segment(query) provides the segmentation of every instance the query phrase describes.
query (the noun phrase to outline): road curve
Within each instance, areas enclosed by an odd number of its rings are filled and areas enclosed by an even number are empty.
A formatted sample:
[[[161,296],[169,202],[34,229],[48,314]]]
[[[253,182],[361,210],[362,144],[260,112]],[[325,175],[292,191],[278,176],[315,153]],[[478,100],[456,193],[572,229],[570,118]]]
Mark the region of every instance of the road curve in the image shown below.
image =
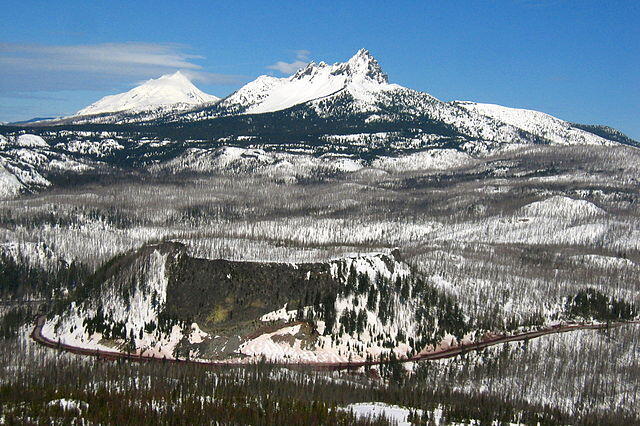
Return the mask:
[[[290,362],[286,363],[278,362],[268,364],[285,367],[300,367],[335,370],[354,369],[366,366],[372,366],[394,362],[406,363],[405,362],[436,360],[449,358],[472,351],[477,351],[498,344],[532,339],[546,335],[581,330],[596,330],[635,324],[640,324],[640,321],[623,321],[625,322],[601,323],[590,323],[582,322],[568,323],[513,335],[500,335],[477,342],[459,345],[431,352],[418,354],[408,358],[402,358],[394,361],[384,360],[345,362]],[[94,356],[107,360],[123,359],[138,362],[151,362],[182,363],[222,367],[235,367],[252,365],[248,363],[217,361],[203,361],[184,359],[169,359],[125,353],[121,352],[82,348],[52,340],[42,335],[42,328],[46,319],[44,316],[39,316],[31,333],[31,339],[44,346],[76,354]]]

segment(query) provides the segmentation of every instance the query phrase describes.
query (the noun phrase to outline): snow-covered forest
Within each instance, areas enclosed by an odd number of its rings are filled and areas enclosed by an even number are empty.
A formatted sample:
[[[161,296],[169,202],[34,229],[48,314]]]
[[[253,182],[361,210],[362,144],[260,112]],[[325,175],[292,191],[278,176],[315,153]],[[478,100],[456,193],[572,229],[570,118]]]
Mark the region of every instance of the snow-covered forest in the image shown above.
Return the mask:
[[[171,293],[171,280],[159,287],[157,261],[135,256],[172,241],[184,248],[183,261],[207,267],[215,259],[287,266],[292,270],[308,265],[327,265],[343,288],[331,302],[335,310],[327,316],[326,301],[302,303],[305,294],[272,297],[280,303],[258,322],[276,328],[238,344],[240,354],[270,361],[267,338],[283,347],[314,335],[321,350],[335,349],[343,362],[383,356],[386,362],[421,351],[424,344],[481,339],[485,333],[515,333],[572,321],[605,323],[637,318],[640,280],[639,150],[621,146],[527,146],[460,161],[411,162],[410,157],[398,159],[393,167],[374,163],[349,171],[333,169],[293,181],[239,166],[230,171],[213,168],[181,174],[149,172],[139,180],[97,179],[81,185],[57,187],[0,201],[0,269],[2,281],[2,391],[4,420],[83,417],[98,422],[117,404],[125,404],[127,413],[157,418],[170,412],[196,419],[202,410],[223,414],[233,402],[235,414],[255,422],[267,415],[292,423],[315,416],[332,423],[386,424],[394,418],[357,418],[358,403],[373,403],[405,407],[408,421],[479,421],[576,423],[637,422],[640,414],[637,380],[637,326],[632,324],[599,331],[575,331],[496,346],[445,360],[363,367],[355,372],[289,371],[267,365],[214,369],[184,365],[110,363],[40,347],[26,338],[37,313],[77,312],[79,318],[59,327],[70,335],[88,324],[98,331],[94,307],[114,308],[151,306],[152,294],[124,288],[160,288],[155,304]],[[210,318],[194,313],[172,345],[178,357],[198,357],[175,344],[184,337],[196,346],[222,331],[238,300],[213,307]],[[119,350],[134,350],[151,339],[161,320],[156,310],[119,313],[125,331],[108,329],[123,342]],[[414,319],[426,300],[434,300],[436,327],[425,331]],[[299,360],[302,352],[286,350],[276,360]],[[89,298],[85,308],[69,311],[70,302],[82,304],[79,294]],[[374,257],[398,255],[393,268]],[[17,387],[25,393],[27,406],[15,399]],[[104,289],[113,285],[114,293],[93,291],[85,283]],[[117,275],[105,275],[111,265],[123,265]],[[136,317],[145,323],[134,329],[127,321]],[[352,268],[345,259],[372,266]],[[292,388],[309,390],[292,399]],[[302,329],[297,321],[307,322],[317,329]],[[168,325],[166,340],[176,336]],[[254,160],[239,156],[235,164]],[[172,302],[179,313],[185,306]]]

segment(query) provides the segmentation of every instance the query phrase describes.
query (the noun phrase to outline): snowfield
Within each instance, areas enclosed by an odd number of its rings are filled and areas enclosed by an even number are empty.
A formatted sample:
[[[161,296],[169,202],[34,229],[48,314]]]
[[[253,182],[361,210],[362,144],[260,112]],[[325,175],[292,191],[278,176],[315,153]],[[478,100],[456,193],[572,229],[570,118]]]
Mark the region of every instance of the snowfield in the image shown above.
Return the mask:
[[[533,134],[539,135],[546,139],[550,142],[556,144],[602,145],[609,146],[615,145],[615,143],[589,132],[574,127],[569,123],[544,113],[531,110],[511,108],[493,104],[487,104],[459,101],[453,102],[453,104],[461,106],[467,110],[472,111],[514,126]]]

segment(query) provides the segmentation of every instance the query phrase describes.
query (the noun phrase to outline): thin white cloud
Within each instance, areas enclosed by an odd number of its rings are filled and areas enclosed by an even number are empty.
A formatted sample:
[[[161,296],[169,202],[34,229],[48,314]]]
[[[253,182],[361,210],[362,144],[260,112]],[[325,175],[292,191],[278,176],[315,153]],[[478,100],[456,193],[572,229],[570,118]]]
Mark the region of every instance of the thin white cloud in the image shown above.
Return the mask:
[[[283,74],[289,75],[295,73],[299,69],[307,65],[309,62],[303,61],[298,60],[290,63],[282,62],[284,61],[279,61],[274,64],[267,66],[268,69],[276,70]]]
[[[91,45],[52,45],[0,43],[0,81],[0,94],[16,90],[24,91],[53,90],[104,89],[107,85],[112,86],[142,79],[152,78],[178,70],[184,70],[192,79],[208,84],[236,84],[239,79],[234,76],[207,72],[196,61],[205,57],[190,53],[188,46],[169,43],[107,43]]]
[[[205,84],[220,84],[233,85],[239,83],[244,77],[233,75],[212,73],[198,70],[182,69],[181,72],[189,78],[193,82],[197,82]]]
[[[118,73],[122,72],[129,73],[130,68],[141,67],[158,67],[192,69],[202,69],[200,65],[194,64],[191,60],[204,57],[183,52],[185,46],[174,44],[133,43],[108,43],[91,45],[58,46],[0,43],[0,64],[28,67],[41,67],[58,70],[93,71],[98,67],[106,67],[105,71]],[[118,71],[124,67],[124,71]]]
[[[292,62],[288,63],[283,61],[279,61],[274,64],[267,66],[268,69],[276,70],[283,74],[288,75],[295,73],[299,69],[305,67],[309,62],[308,58],[311,52],[307,50],[296,50],[294,52],[296,56],[296,60]]]

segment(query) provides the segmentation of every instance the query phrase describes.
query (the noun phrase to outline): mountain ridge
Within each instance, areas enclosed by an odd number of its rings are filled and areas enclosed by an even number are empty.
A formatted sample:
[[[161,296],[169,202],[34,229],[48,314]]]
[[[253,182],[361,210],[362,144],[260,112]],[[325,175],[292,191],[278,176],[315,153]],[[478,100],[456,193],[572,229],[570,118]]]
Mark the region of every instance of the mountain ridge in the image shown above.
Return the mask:
[[[607,131],[598,126],[576,125],[541,112],[465,101],[442,101],[429,94],[391,83],[374,56],[367,49],[361,49],[348,60],[329,65],[324,62],[311,62],[290,76],[281,78],[265,75],[256,78],[225,98],[220,99],[201,92],[180,72],[150,80],[128,92],[109,96],[79,111],[79,115],[58,119],[23,124],[27,127],[140,123],[147,126],[165,125],[181,128],[202,124],[203,130],[211,127],[207,121],[230,117],[238,117],[238,123],[244,122],[241,117],[275,113],[273,120],[287,122],[289,116],[299,121],[315,117],[352,122],[351,127],[366,128],[367,124],[405,122],[425,120],[443,125],[470,141],[490,141],[495,143],[600,144],[622,143],[636,146],[633,140],[615,130]],[[184,94],[193,95],[185,102],[144,101],[154,93],[148,86],[168,81],[178,82]],[[310,124],[315,129],[319,124]]]
[[[375,164],[382,164],[393,170],[404,167],[419,168],[422,160],[429,167],[438,167],[442,164],[458,164],[472,158],[479,158],[501,150],[534,145],[545,146],[594,145],[606,148],[624,145],[639,148],[640,143],[609,127],[574,124],[541,112],[465,101],[446,102],[425,93],[391,83],[375,58],[363,48],[347,61],[330,65],[312,62],[289,77],[260,76],[226,98],[214,102],[191,104],[181,103],[140,106],[150,99],[143,96],[138,106],[127,110],[69,117],[57,120],[0,126],[0,163],[7,186],[6,196],[38,191],[60,182],[67,183],[114,174],[147,172],[151,173],[232,172],[263,173],[286,182],[303,182],[319,173],[345,173]],[[167,81],[177,83],[179,88],[195,87],[179,72],[146,83],[105,103],[122,107],[139,92],[150,94],[147,84],[164,86]],[[233,161],[220,160],[228,157],[225,148],[233,148]],[[27,139],[38,144],[26,144]]]

